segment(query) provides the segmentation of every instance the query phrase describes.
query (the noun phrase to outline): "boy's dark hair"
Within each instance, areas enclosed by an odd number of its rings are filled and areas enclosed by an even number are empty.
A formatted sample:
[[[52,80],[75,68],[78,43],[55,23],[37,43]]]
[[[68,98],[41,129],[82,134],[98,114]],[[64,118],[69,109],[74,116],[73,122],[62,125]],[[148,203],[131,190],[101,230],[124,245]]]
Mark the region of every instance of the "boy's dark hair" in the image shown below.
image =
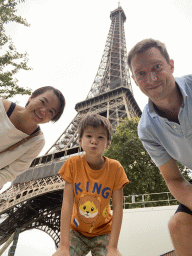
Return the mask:
[[[108,119],[98,114],[87,114],[81,121],[78,128],[79,138],[82,138],[83,134],[84,131],[87,126],[91,126],[96,127],[102,126],[107,132],[107,138],[110,142],[111,140],[112,130],[112,126]]]
[[[31,98],[33,98],[37,97],[37,96],[42,94],[47,91],[53,91],[56,96],[58,97],[60,104],[59,110],[58,110],[57,114],[53,117],[51,121],[55,122],[58,121],[62,114],[64,110],[65,104],[65,99],[62,93],[57,89],[51,86],[44,86],[46,87],[42,87],[37,89],[32,93]],[[28,101],[25,107],[30,103]]]
[[[129,51],[128,56],[128,65],[132,72],[132,70],[131,61],[135,55],[140,54],[146,51],[151,48],[155,47],[158,48],[164,58],[166,59],[167,63],[171,62],[170,61],[170,58],[166,48],[165,44],[157,40],[151,38],[149,39],[145,39],[139,42]]]

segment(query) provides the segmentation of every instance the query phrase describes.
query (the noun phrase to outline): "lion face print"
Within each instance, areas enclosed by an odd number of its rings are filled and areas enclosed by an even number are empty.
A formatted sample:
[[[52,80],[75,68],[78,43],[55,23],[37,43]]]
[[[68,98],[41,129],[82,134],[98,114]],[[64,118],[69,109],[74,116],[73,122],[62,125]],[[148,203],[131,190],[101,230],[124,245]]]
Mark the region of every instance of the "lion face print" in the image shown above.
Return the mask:
[[[101,201],[99,197],[96,197],[88,195],[82,195],[78,201],[78,215],[80,219],[86,223],[91,223],[96,222],[97,219],[100,214],[101,203],[99,202]]]
[[[88,201],[83,204],[79,206],[79,210],[80,214],[86,218],[95,218],[93,217],[97,216],[98,212],[98,209],[93,202]]]

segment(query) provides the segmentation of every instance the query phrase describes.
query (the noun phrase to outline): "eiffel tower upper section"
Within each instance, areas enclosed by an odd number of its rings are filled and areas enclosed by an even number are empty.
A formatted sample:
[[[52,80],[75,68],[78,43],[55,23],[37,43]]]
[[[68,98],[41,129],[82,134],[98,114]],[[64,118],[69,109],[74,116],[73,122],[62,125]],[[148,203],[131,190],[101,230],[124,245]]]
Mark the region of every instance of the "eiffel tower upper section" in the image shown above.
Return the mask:
[[[127,61],[127,53],[124,26],[124,22],[126,21],[126,17],[122,7],[119,7],[110,13],[111,23],[104,50],[98,70],[91,88],[87,96],[85,101],[76,104],[75,108],[78,113],[77,115],[62,134],[51,148],[47,152],[47,154],[53,153],[72,148],[78,147],[78,138],[77,129],[80,118],[88,112],[101,114],[107,117],[112,124],[114,130],[119,123],[118,119],[128,116],[128,118],[141,115],[141,112],[133,96],[130,76]],[[115,117],[115,114],[118,110],[113,107],[113,114],[109,113],[109,109],[112,109],[112,104],[108,99],[112,97],[111,95],[115,93],[121,89],[121,93],[128,93],[128,95],[125,97],[129,99],[126,105],[123,98],[126,109],[127,108],[126,115],[119,115]],[[114,100],[117,108],[119,99]],[[106,114],[104,114],[104,110],[106,110]],[[111,118],[108,116],[111,115]]]
[[[132,93],[131,81],[130,80],[130,76],[127,63],[127,53],[125,36],[124,27],[124,22],[126,21],[126,17],[123,10],[120,6],[110,14],[111,23],[103,54],[100,65],[92,86],[88,94],[87,99],[97,96],[103,93],[122,86],[129,88]]]

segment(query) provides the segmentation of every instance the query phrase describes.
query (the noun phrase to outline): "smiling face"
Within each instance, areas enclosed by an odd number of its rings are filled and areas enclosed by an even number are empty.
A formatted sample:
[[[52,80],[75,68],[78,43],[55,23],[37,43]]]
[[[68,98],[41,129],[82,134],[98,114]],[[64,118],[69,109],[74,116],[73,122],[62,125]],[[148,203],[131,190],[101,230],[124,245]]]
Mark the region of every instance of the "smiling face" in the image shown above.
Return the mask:
[[[149,49],[142,53],[138,54],[134,56],[131,62],[132,70],[132,76],[135,82],[139,87],[141,91],[151,99],[154,103],[158,101],[164,100],[166,97],[170,97],[172,92],[175,87],[175,80],[173,76],[174,64],[173,59],[168,63],[161,53],[158,48],[154,47]]]
[[[94,156],[101,156],[106,148],[108,148],[110,144],[110,142],[107,138],[107,130],[103,127],[101,126],[97,127],[91,126],[87,126],[85,129],[81,138],[79,138],[79,144],[83,149],[86,153],[87,155]]]
[[[33,98],[30,97],[28,101],[29,103],[27,106],[27,110],[32,119],[33,122],[37,124],[41,124],[46,123],[53,119],[53,118],[57,113],[59,109],[60,105],[58,97],[57,97],[53,91],[49,90]]]

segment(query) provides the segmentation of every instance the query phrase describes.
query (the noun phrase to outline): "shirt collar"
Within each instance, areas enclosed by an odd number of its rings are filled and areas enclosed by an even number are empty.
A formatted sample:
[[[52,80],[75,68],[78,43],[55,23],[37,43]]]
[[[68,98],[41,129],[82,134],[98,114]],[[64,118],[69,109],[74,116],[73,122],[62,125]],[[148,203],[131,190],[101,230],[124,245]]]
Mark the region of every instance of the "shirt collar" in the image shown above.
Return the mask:
[[[149,112],[152,117],[158,116],[157,112],[155,110],[153,102],[149,99],[148,100],[148,108]]]
[[[183,97],[183,101],[181,107],[184,107],[186,100],[186,99],[188,96],[185,85],[185,79],[182,77],[178,78],[175,78],[175,80],[180,90]]]

